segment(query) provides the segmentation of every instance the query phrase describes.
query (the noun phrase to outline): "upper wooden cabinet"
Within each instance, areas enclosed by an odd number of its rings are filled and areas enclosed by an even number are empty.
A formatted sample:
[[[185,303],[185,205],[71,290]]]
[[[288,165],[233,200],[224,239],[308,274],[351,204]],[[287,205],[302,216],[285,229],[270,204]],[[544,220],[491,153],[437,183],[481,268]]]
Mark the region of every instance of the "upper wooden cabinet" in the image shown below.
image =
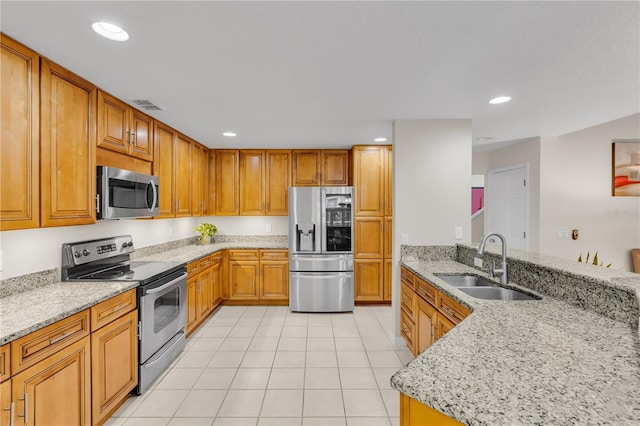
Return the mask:
[[[386,146],[385,159],[385,164],[384,203],[385,201],[384,214],[386,216],[392,216],[393,192],[393,158],[392,145]]]
[[[206,214],[208,210],[208,148],[193,141],[192,150],[191,185],[192,207],[192,216],[201,216]]]
[[[324,186],[347,186],[349,183],[349,156],[350,150],[322,150],[322,177],[321,184]]]
[[[386,146],[353,146],[353,164],[354,196],[355,200],[354,215],[359,216],[383,216],[385,211],[384,203],[385,181],[384,169],[386,161]]]
[[[192,147],[193,143],[191,139],[181,134],[178,134],[174,152],[174,178],[176,205],[176,217],[192,216],[191,193],[191,189]]]
[[[288,215],[288,189],[291,185],[291,150],[265,150],[266,159],[265,182],[265,215],[284,216]]]
[[[153,162],[153,119],[145,114],[129,106],[111,95],[99,90],[98,95],[98,113],[97,138],[98,146],[145,160]]]
[[[40,223],[39,218],[39,130],[39,102],[40,98],[39,83],[40,76],[39,57],[36,53],[23,46],[4,35],[0,35],[1,59],[0,65],[1,85],[1,128],[0,151],[0,231],[38,227]]]
[[[95,86],[52,62],[42,59],[41,66],[41,225],[45,227],[90,224],[96,222],[96,180],[95,145],[96,102],[97,90]]]
[[[239,178],[240,189],[239,214],[249,216],[265,215],[265,150],[240,150],[239,160],[240,180]]]
[[[292,174],[292,186],[345,186],[349,184],[349,150],[319,150],[292,150],[293,161]]]
[[[154,127],[155,142],[154,151],[153,174],[159,177],[159,213],[158,218],[175,217],[175,209],[176,205],[175,201],[174,176],[174,148],[177,138],[177,132],[173,129],[161,123],[156,121]]]
[[[215,160],[214,164],[215,182],[215,215],[220,216],[235,216],[239,214],[239,150],[215,150]]]

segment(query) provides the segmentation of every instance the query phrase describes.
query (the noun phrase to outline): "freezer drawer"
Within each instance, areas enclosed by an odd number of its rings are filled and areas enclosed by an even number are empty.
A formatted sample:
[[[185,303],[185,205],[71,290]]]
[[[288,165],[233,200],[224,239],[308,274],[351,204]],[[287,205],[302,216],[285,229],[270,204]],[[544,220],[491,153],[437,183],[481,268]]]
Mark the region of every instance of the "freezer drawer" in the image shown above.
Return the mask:
[[[354,267],[353,254],[345,254],[343,255],[290,255],[289,264],[289,270],[293,272],[314,272],[353,271]]]
[[[353,311],[354,307],[354,293],[353,272],[290,272],[290,310],[301,312],[346,312]]]

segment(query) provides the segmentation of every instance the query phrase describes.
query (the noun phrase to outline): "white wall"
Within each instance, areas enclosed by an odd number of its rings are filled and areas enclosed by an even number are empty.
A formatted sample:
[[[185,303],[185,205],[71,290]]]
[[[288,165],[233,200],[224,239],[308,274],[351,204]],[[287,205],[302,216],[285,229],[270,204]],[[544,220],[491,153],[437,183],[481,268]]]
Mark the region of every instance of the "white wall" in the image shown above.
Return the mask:
[[[139,248],[198,235],[193,229],[199,222],[209,222],[217,225],[219,234],[228,235],[266,235],[266,224],[272,224],[272,235],[288,235],[288,217],[203,217],[149,220],[132,220],[100,221],[94,225],[47,228],[0,232],[0,249],[3,255],[4,265],[0,275],[2,279],[53,268],[60,268],[61,260],[61,247],[63,243],[128,234],[132,235],[135,246]]]
[[[613,268],[633,271],[629,249],[640,246],[640,197],[613,197],[611,189],[612,169],[612,139],[640,139],[640,113],[632,116],[613,121],[558,137],[541,137],[540,206],[540,249],[542,253],[569,259],[577,259],[579,254],[598,251],[600,259],[606,263],[613,262]],[[578,241],[557,238],[557,231],[579,229]]]
[[[408,245],[451,245],[459,241],[468,243],[471,238],[471,185],[472,141],[471,120],[394,120],[394,151],[393,250],[392,304],[394,323],[394,333],[397,341],[399,334],[400,287],[399,270],[401,235],[408,234]],[[463,240],[455,240],[454,229],[457,225],[463,228]]]

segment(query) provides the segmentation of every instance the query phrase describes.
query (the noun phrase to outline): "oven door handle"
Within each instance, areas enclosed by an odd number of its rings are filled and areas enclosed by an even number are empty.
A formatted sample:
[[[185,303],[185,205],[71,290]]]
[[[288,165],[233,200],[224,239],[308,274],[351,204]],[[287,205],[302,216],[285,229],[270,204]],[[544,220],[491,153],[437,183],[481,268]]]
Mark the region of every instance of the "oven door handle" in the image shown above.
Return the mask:
[[[186,278],[186,274],[182,274],[181,276],[159,287],[147,290],[144,293],[145,295],[150,294],[152,294],[160,292],[174,285],[178,282],[185,279]]]
[[[148,205],[147,204],[148,211],[152,212],[156,205],[158,197],[158,194],[156,186],[153,181],[154,180],[150,180],[148,185],[151,186],[153,193],[153,200],[150,206]]]

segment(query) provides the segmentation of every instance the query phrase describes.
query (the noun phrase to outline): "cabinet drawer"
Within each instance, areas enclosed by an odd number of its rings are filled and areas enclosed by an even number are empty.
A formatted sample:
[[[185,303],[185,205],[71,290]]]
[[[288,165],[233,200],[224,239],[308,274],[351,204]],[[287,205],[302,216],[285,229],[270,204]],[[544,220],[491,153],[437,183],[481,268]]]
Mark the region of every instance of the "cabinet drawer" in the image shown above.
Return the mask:
[[[441,292],[438,292],[438,300],[436,306],[439,312],[450,320],[455,325],[460,322],[470,314],[469,308],[468,309]]]
[[[52,354],[89,335],[90,319],[90,311],[87,309],[14,341],[11,344],[11,370],[13,375],[44,359]]]
[[[402,310],[400,313],[400,334],[405,340],[409,349],[415,354],[415,336],[416,328],[414,323],[410,317]]]
[[[114,320],[136,308],[136,289],[131,289],[131,290],[109,299],[91,308],[91,333]]]
[[[415,275],[408,270],[404,267],[401,267],[401,282],[405,284],[412,289],[415,289]]]
[[[11,374],[10,357],[10,344],[6,344],[0,347],[0,383],[5,381],[5,380],[10,378]]]
[[[416,277],[415,282],[416,280],[416,293],[425,300],[430,303],[434,306],[436,306],[436,298],[437,290],[431,285],[425,281],[421,279]]]
[[[198,260],[198,264],[197,269],[198,267],[198,272],[201,272],[207,269],[211,266],[211,256],[206,256]]]
[[[187,266],[187,273],[190,277],[191,276],[198,273],[198,261],[193,261],[195,262],[188,263]]]
[[[222,252],[217,252],[215,253],[214,253],[210,256],[212,265],[215,265],[222,262]]]
[[[273,260],[288,260],[288,250],[260,250],[260,260],[266,260],[264,261]]]
[[[416,301],[416,296],[413,290],[406,285],[407,284],[401,283],[401,311],[405,312],[411,319],[415,319],[414,313],[415,315]]]
[[[259,250],[229,250],[229,259],[237,261],[248,261],[259,260]]]

